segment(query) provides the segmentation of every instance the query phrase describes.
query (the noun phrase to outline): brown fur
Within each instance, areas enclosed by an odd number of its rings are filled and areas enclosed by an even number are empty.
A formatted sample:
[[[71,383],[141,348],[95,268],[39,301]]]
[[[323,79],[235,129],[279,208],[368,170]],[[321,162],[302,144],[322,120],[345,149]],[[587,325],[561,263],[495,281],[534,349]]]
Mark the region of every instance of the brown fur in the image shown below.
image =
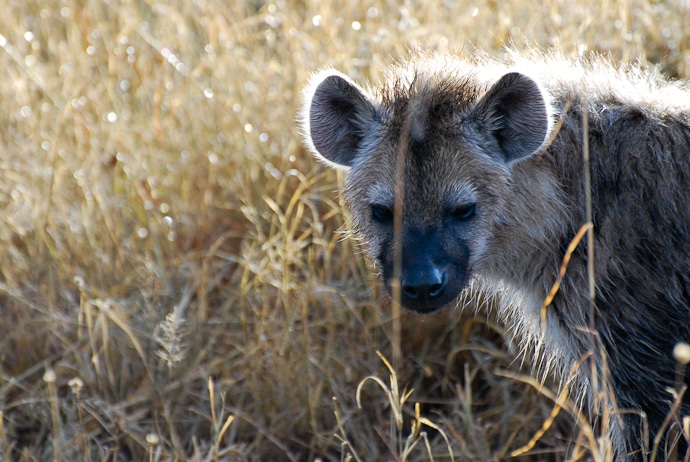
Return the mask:
[[[501,315],[546,369],[567,370],[591,349],[593,339],[586,329],[594,324],[601,348],[595,353],[602,371],[601,349],[607,354],[611,385],[619,408],[645,412],[653,436],[670,409],[676,366],[671,355],[675,343],[690,340],[690,92],[684,85],[665,82],[653,74],[634,67],[618,70],[602,60],[571,61],[555,56],[513,54],[510,62],[422,56],[392,68],[380,87],[367,91],[333,70],[316,74],[309,87],[302,122],[308,146],[329,165],[349,171],[343,189],[355,229],[390,289],[398,283],[402,286],[401,303],[408,308],[426,313],[452,303],[471,284],[502,297]],[[547,312],[546,327],[543,331],[539,308],[557,277],[566,248],[586,220],[583,154],[583,111],[587,111],[595,245],[596,311],[590,320],[586,242],[580,245],[573,256],[559,291]],[[619,456],[642,461],[640,419],[629,413],[623,415],[623,427],[611,421],[611,436]],[[590,406],[594,406],[589,369],[583,367],[578,375]],[[558,117],[563,117],[562,126],[550,145],[546,146]],[[690,401],[684,400],[682,412],[690,415]],[[398,228],[396,212],[402,212]]]

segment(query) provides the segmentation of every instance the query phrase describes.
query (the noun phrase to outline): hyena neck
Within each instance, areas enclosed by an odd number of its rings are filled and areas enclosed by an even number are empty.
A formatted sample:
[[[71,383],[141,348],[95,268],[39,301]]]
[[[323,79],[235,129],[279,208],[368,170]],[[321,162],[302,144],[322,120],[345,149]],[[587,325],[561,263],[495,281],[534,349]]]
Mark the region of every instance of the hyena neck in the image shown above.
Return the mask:
[[[550,167],[545,169],[543,163],[551,163],[548,158],[536,156],[513,165],[509,197],[519,199],[507,201],[505,207],[505,213],[497,220],[494,241],[490,247],[503,250],[490,250],[490,258],[493,262],[491,272],[512,285],[528,288],[532,291],[530,295],[543,298],[547,295],[551,282],[555,281],[563,255],[558,244],[562,242],[573,227],[572,218],[565,212],[563,188]]]
[[[510,193],[507,197],[520,199],[506,202],[505,215],[496,221],[493,241],[487,247],[487,270],[481,269],[480,283],[490,291],[500,294],[499,314],[508,328],[519,340],[525,355],[530,359],[543,377],[550,373],[563,380],[568,376],[569,366],[575,362],[583,352],[579,337],[568,330],[569,319],[567,313],[555,313],[562,308],[559,303],[549,308],[547,318],[543,319],[542,306],[558,277],[565,250],[579,224],[579,214],[575,215],[565,198],[563,182],[556,174],[557,170],[553,168],[554,160],[546,153],[514,165],[511,177]],[[586,388],[586,378],[581,377],[575,387]],[[563,289],[571,293],[570,280]],[[545,335],[544,326],[549,335]]]

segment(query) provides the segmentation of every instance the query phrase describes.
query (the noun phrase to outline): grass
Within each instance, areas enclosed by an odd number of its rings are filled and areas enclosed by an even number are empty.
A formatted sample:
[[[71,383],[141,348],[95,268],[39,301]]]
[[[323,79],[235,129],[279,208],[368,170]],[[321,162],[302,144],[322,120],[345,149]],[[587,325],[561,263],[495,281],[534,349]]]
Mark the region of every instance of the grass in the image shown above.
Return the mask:
[[[558,394],[529,380],[501,326],[483,311],[445,312],[423,318],[402,312],[399,322],[353,239],[341,239],[344,220],[336,189],[338,175],[318,165],[302,147],[295,119],[302,88],[312,71],[329,64],[359,80],[374,79],[391,58],[405,55],[409,46],[500,55],[510,41],[577,54],[590,50],[610,54],[615,60],[650,60],[672,78],[687,78],[690,73],[690,28],[687,2],[612,1],[575,6],[568,0],[548,0],[539,5],[524,0],[460,2],[374,0],[365,7],[353,0],[264,2],[67,0],[49,2],[6,0],[0,20],[0,288],[0,460],[34,460],[507,460],[519,447],[529,447],[517,460],[598,460],[605,442],[587,441],[587,423],[553,409]]]

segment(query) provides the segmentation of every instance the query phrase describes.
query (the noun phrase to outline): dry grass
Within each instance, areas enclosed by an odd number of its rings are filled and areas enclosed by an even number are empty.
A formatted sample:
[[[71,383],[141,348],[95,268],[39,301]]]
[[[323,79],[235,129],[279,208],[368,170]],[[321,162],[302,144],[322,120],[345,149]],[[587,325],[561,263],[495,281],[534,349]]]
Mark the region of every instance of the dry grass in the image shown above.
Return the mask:
[[[411,45],[440,50],[475,47],[497,55],[508,41],[565,49],[568,54],[597,49],[622,60],[650,59],[671,77],[687,77],[690,72],[690,32],[687,2],[608,1],[575,8],[570,0],[549,0],[540,5],[522,0],[461,2],[376,0],[365,7],[355,0],[258,2],[174,1],[167,4],[122,0],[5,1],[0,19],[0,332],[0,460],[452,460],[502,460],[529,441],[552,416],[553,400],[516,375],[515,353],[491,318],[448,312],[421,318],[403,313],[401,337],[397,333],[390,308],[353,241],[338,239],[343,222],[334,174],[317,165],[302,148],[294,118],[302,87],[311,71],[329,64],[359,79],[374,78],[383,65]],[[521,460],[559,460],[591,457],[582,425],[561,414]],[[391,373],[375,352],[390,358],[398,347],[402,359]],[[373,373],[384,387],[362,384],[359,410],[356,401],[360,381]]]

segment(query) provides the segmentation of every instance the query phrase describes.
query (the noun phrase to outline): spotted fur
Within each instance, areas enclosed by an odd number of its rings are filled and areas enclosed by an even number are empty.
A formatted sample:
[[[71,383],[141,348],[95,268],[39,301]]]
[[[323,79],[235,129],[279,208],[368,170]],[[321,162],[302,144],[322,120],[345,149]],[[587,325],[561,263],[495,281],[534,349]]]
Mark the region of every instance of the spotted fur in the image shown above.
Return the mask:
[[[617,408],[634,410],[610,422],[611,437],[620,460],[644,460],[640,412],[644,413],[653,436],[670,410],[677,365],[671,355],[676,342],[690,342],[690,91],[684,84],[667,82],[648,70],[637,67],[615,68],[603,59],[570,60],[557,56],[513,53],[505,63],[482,58],[421,55],[391,67],[379,86],[364,88],[331,69],[315,75],[307,89],[301,120],[307,146],[328,165],[348,171],[342,192],[351,213],[354,228],[390,290],[400,284],[402,306],[425,313],[451,304],[471,285],[501,298],[501,316],[542,366],[567,371],[590,351],[595,338],[598,372],[607,369]],[[539,308],[555,281],[567,247],[586,220],[583,151],[583,113],[587,112],[593,213],[596,304],[593,320],[589,314],[587,242],[581,243],[572,256],[566,274],[543,322]],[[597,411],[589,368],[580,368],[577,381],[589,410]],[[690,415],[690,400],[684,399],[681,412]],[[558,119],[563,123],[556,133],[553,128]],[[394,232],[401,211],[399,234]],[[399,251],[400,271],[395,269]]]

